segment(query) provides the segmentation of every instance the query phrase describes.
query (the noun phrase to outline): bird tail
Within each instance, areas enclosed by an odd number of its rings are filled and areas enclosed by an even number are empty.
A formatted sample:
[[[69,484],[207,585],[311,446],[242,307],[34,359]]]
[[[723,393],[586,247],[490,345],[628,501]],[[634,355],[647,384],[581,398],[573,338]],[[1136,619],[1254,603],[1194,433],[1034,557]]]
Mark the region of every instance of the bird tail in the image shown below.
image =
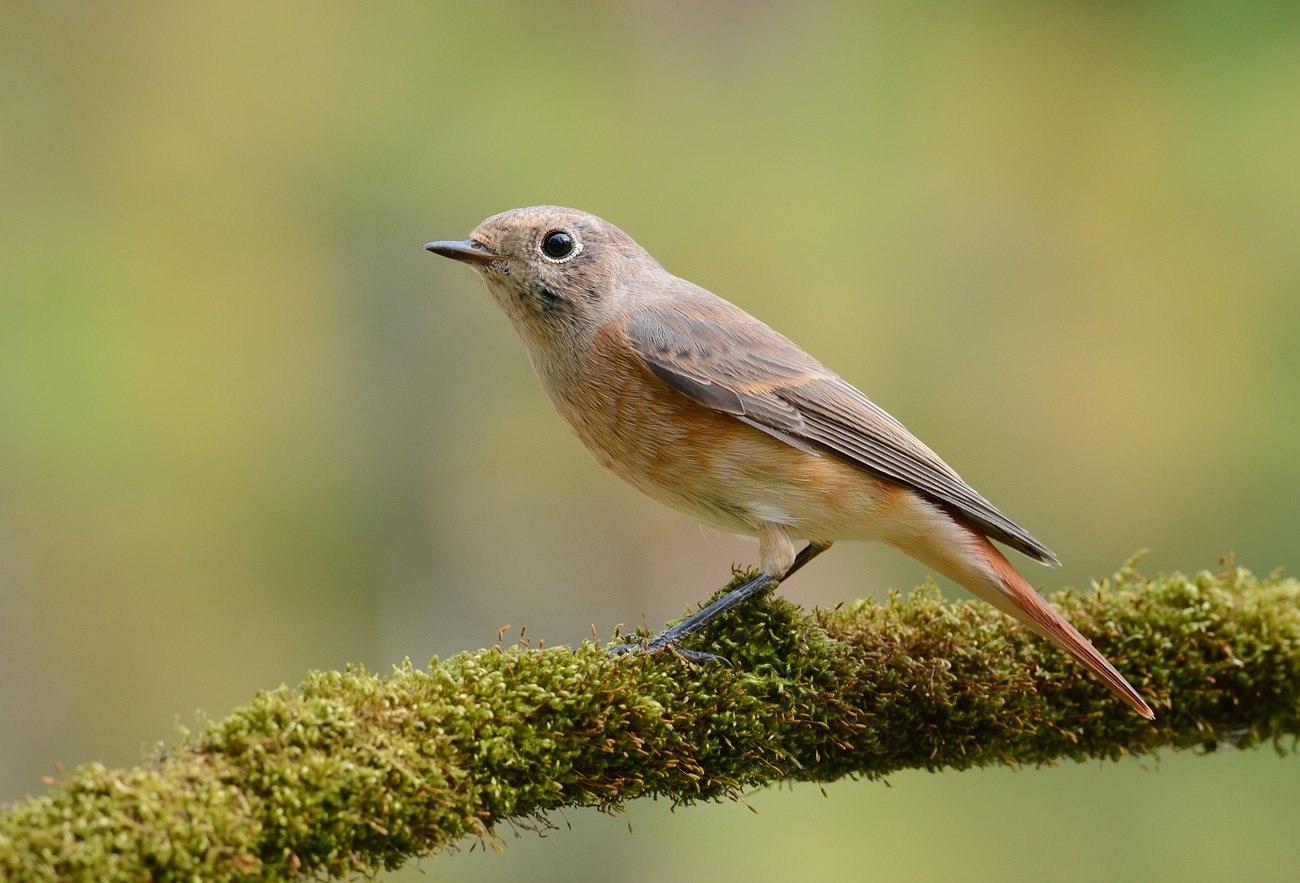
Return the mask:
[[[1156,715],[1143,698],[1097,649],[1044,600],[987,538],[953,519],[949,524],[956,529],[933,533],[894,544],[900,549],[959,583],[976,595],[1024,624],[1063,649],[1098,678],[1114,693],[1144,718],[1152,721]]]
[[[973,586],[967,586],[979,596],[1055,643],[1096,676],[1114,693],[1145,719],[1154,720],[1155,714],[1139,693],[1090,642],[1044,600],[987,539],[980,536],[987,563],[997,576],[997,582],[991,591],[981,591]]]

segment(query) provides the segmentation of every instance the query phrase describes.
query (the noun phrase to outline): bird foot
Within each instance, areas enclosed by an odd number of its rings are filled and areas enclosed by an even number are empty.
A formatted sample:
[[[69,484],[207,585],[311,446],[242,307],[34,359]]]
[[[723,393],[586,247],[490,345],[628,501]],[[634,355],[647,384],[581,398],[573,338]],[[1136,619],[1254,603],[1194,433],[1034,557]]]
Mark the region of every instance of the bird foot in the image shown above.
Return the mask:
[[[706,652],[687,649],[674,644],[661,643],[656,645],[655,640],[645,642],[616,645],[611,645],[606,649],[610,656],[618,656],[634,653],[653,653],[664,649],[668,649],[687,661],[697,664],[718,664],[734,670],[734,666],[727,658]]]

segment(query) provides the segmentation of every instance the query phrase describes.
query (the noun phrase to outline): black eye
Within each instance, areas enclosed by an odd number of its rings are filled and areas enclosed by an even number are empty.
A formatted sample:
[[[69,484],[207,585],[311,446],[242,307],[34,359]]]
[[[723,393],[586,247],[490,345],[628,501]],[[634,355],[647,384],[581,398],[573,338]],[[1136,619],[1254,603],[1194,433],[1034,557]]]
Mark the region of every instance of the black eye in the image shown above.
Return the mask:
[[[567,257],[573,253],[575,246],[575,241],[572,235],[564,231],[556,230],[546,234],[542,241],[541,248],[546,256],[558,260]]]

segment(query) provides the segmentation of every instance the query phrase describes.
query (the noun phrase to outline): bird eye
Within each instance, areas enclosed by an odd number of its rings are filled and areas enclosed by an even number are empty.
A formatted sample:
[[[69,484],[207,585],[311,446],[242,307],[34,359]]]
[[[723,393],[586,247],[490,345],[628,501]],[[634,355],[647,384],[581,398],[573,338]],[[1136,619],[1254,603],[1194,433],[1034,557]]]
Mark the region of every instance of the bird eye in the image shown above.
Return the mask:
[[[554,230],[544,236],[541,243],[541,249],[545,256],[554,260],[562,260],[571,256],[575,253],[576,241],[571,234],[562,230]]]

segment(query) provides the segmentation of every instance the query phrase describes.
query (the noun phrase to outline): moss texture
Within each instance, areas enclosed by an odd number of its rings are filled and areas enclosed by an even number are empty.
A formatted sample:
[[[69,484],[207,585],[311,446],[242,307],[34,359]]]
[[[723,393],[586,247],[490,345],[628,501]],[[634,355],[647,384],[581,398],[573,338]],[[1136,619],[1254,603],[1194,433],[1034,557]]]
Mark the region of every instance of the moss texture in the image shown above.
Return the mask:
[[[1063,654],[981,603],[944,603],[933,586],[879,605],[865,600],[834,611],[809,612],[770,594],[738,609],[692,640],[691,645],[730,657],[737,669],[691,666],[674,655],[608,657],[598,646],[493,649],[464,653],[419,670],[407,663],[385,678],[359,671],[311,674],[298,688],[268,692],[149,763],[127,771],[84,765],[43,796],[8,806],[0,816],[0,877],[17,880],[193,880],[326,878],[371,874],[491,833],[497,823],[542,824],[549,810],[574,806],[612,807],[651,794],[680,803],[734,797],[745,789],[783,780],[829,781],[849,774],[873,778],[904,768],[934,769],[1122,757],[1173,747],[1272,744],[1289,752],[1300,729],[1300,582],[1230,568],[1226,573],[1144,579],[1129,566],[1088,594],[1060,593],[1051,600],[1144,692],[1160,717],[1153,725],[1137,717]]]

